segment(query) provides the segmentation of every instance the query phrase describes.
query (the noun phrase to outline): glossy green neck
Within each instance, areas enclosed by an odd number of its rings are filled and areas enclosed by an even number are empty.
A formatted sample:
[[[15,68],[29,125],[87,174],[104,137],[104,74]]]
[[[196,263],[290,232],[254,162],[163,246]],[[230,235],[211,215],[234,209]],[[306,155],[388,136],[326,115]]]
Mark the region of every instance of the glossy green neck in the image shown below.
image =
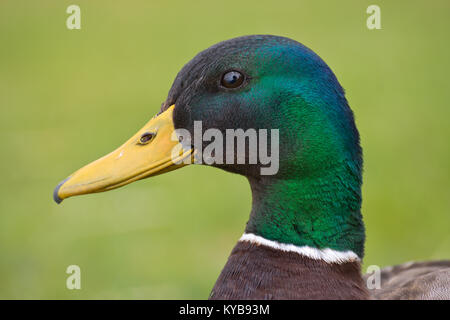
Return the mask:
[[[329,248],[341,251],[353,250],[360,258],[363,258],[365,234],[360,210],[361,198],[359,177],[352,174],[352,170],[345,162],[329,171],[327,175],[292,180],[271,178],[255,179],[249,178],[252,190],[253,198],[252,210],[246,229],[246,233],[253,233],[267,239],[299,246],[308,246],[320,249]]]

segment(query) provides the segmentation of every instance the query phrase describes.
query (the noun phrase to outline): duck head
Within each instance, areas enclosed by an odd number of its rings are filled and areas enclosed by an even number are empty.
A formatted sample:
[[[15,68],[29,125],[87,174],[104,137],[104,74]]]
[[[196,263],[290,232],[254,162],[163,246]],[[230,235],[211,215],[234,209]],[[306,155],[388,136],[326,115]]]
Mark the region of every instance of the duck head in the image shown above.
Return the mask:
[[[364,229],[360,215],[362,158],[358,132],[355,126],[352,112],[348,106],[343,90],[332,71],[318,55],[298,42],[279,36],[256,35],[237,38],[219,43],[198,54],[179,72],[159,113],[131,138],[115,151],[75,172],[56,187],[53,197],[57,203],[71,196],[110,190],[147,177],[177,169],[193,161],[247,176],[252,189],[253,205],[246,231],[279,242],[340,250],[352,250],[361,257],[363,253]],[[244,152],[239,152],[239,143],[227,144],[227,129],[244,132]],[[252,158],[251,143],[261,146],[260,141],[265,143],[266,156],[270,156],[271,164],[261,158],[261,150]],[[256,132],[256,141],[245,135],[250,130]]]

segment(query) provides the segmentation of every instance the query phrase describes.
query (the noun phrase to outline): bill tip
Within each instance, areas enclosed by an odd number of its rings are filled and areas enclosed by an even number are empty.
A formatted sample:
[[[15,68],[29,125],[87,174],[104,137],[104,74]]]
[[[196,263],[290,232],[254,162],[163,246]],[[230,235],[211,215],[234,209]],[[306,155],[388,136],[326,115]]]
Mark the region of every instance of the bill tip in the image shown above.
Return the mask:
[[[58,204],[60,204],[63,200],[63,199],[59,197],[58,193],[61,187],[70,177],[67,178],[59,183],[56,187],[53,192],[53,200]]]

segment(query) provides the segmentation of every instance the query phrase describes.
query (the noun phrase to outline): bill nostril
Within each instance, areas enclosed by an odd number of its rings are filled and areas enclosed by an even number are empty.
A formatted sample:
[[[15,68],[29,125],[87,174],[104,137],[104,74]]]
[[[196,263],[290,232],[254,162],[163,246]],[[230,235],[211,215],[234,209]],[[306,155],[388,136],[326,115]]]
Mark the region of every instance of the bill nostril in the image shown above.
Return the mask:
[[[148,132],[146,132],[142,134],[139,140],[139,143],[142,144],[146,144],[150,142],[156,135],[156,133]]]

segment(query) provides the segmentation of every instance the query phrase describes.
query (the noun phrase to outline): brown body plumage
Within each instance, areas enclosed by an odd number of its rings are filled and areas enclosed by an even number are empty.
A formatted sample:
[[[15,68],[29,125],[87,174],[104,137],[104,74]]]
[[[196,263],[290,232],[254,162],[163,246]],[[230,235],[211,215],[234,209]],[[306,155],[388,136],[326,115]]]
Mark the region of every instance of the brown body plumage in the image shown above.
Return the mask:
[[[232,252],[211,293],[210,299],[370,299],[360,272],[360,264],[356,261],[339,264],[326,262],[305,257],[295,252],[287,252],[248,242],[238,242]]]
[[[381,283],[379,289],[370,290],[371,296],[375,299],[389,300],[394,299],[432,300],[450,300],[450,260],[442,260],[444,261],[412,262],[384,268],[381,271]],[[365,278],[369,277],[366,274]]]

